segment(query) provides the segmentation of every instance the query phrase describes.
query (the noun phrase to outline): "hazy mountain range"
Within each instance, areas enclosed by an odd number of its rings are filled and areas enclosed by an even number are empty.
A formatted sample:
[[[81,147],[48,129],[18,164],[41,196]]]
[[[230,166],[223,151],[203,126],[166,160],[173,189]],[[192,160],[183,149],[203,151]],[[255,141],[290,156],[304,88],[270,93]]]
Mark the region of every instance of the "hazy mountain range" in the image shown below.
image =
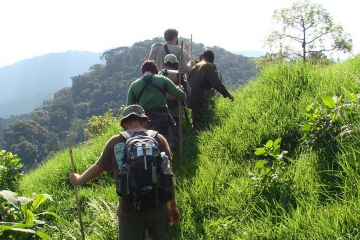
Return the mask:
[[[100,60],[102,53],[69,51],[62,53],[52,53],[21,61],[11,65],[0,68],[0,84],[1,88],[0,101],[0,118],[7,118],[13,115],[28,114],[36,108],[41,107],[44,101],[51,100],[56,92],[65,87],[71,87],[72,83],[71,77],[73,77],[88,72],[90,67],[98,63],[105,63]],[[259,57],[264,54],[259,51],[242,51],[233,53],[243,55],[247,57]]]
[[[0,101],[0,117],[4,118],[25,113],[29,113],[37,107],[41,107],[45,100],[49,100],[53,98],[53,94],[65,87],[70,87],[72,83],[71,77],[88,72],[90,67],[97,63],[103,63],[100,59],[102,53],[69,51],[62,53],[52,53],[21,61],[11,65],[0,68],[0,84],[1,88]]]

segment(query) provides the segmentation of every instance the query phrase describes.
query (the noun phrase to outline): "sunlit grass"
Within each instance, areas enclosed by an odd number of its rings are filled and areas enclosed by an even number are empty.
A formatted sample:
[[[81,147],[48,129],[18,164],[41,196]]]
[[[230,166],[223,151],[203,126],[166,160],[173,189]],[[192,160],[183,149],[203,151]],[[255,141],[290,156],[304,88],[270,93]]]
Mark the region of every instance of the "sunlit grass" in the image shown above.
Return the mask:
[[[180,162],[179,153],[175,154],[174,167],[178,206],[182,216],[180,224],[171,228],[172,239],[355,239],[360,237],[359,171],[359,135],[354,134],[343,142],[339,141],[340,150],[336,154],[337,169],[332,169],[317,151],[309,151],[301,143],[300,125],[304,123],[306,106],[314,102],[321,102],[321,97],[339,95],[344,92],[344,88],[353,93],[360,93],[360,57],[343,63],[325,67],[306,65],[302,63],[282,63],[270,66],[262,71],[256,79],[232,93],[235,98],[234,103],[221,97],[216,100],[216,124],[209,130],[196,135],[184,129],[183,162]],[[57,213],[70,221],[76,220],[76,207],[73,188],[67,180],[71,170],[70,156],[68,151],[60,152],[38,169],[28,174],[21,185],[21,191],[25,194],[36,192],[52,194],[58,205],[48,207],[55,209]],[[88,239],[96,239],[92,227],[104,221],[104,214],[113,219],[117,198],[112,177],[108,174],[95,181],[78,187]],[[255,163],[260,157],[254,154],[255,148],[261,148],[268,140],[282,138],[281,149],[287,152],[288,163],[281,173],[281,179],[263,183],[253,178],[256,174]],[[77,171],[82,172],[97,160],[108,138],[121,130],[118,124],[113,126],[107,133],[73,149]],[[97,231],[104,233],[110,230],[97,227]],[[104,209],[98,206],[103,201]],[[117,224],[112,224],[113,228],[117,228]]]

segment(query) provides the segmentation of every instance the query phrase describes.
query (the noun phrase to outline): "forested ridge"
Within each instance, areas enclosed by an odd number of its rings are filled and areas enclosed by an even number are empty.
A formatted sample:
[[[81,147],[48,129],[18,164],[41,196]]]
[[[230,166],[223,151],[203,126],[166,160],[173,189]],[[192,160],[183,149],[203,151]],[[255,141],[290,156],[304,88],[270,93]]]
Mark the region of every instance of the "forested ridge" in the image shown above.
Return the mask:
[[[50,53],[21,61],[8,66],[0,67],[0,83],[1,87],[4,91],[0,94],[0,118],[8,118],[12,116],[16,116],[22,114],[28,114],[37,107],[41,106],[44,100],[52,99],[54,93],[62,88],[71,86],[71,77],[88,71],[90,66],[97,63],[102,63],[100,57],[102,53],[70,51],[59,53]]]
[[[53,153],[66,147],[66,136],[70,135],[72,140],[75,144],[86,140],[84,130],[88,128],[89,119],[94,116],[100,116],[107,112],[116,116],[122,105],[126,104],[127,91],[129,86],[133,81],[141,76],[140,66],[148,56],[152,43],[163,42],[163,38],[155,38],[135,43],[130,47],[121,47],[105,51],[101,58],[106,64],[96,64],[90,67],[88,72],[72,77],[72,86],[64,88],[54,94],[54,98],[44,102],[42,107],[36,109],[30,113],[30,119],[24,119],[18,120],[3,129],[3,141],[0,147],[18,155],[27,168],[32,168]],[[234,54],[220,47],[206,47],[200,43],[193,43],[193,58],[195,58],[206,49],[211,49],[215,54],[215,62],[223,77],[224,84],[230,89],[243,85],[258,73],[251,58]],[[180,40],[190,42],[189,38]]]

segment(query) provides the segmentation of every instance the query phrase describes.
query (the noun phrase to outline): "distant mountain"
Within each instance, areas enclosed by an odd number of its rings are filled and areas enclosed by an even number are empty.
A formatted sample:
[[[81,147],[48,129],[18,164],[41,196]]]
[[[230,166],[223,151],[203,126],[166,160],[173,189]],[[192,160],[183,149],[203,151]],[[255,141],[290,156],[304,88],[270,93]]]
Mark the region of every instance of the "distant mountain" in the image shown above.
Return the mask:
[[[242,55],[248,57],[253,57],[255,58],[260,57],[265,55],[265,53],[260,51],[254,50],[247,50],[249,51],[244,51],[232,52],[235,54]]]
[[[72,83],[71,77],[79,75],[89,71],[89,68],[95,64],[103,62],[100,59],[102,53],[69,51],[62,53],[52,53],[21,61],[11,65],[0,68],[0,84],[1,88],[0,101],[0,118],[6,118],[15,115],[19,115],[25,113],[29,113],[37,107],[41,107],[44,101],[52,99],[54,94],[61,89],[65,87],[71,87]]]

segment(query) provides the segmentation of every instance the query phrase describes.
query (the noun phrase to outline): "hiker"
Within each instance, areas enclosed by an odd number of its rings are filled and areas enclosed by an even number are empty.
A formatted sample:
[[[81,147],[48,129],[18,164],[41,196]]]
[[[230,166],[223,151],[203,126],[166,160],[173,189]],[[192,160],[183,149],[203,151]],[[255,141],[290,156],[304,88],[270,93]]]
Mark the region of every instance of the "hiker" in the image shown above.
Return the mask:
[[[192,109],[192,130],[200,130],[205,128],[213,117],[214,100],[212,98],[212,89],[218,91],[223,97],[228,98],[233,102],[234,98],[228,91],[222,83],[219,77],[218,72],[214,63],[215,57],[213,52],[207,49],[201,56],[200,60],[191,70],[188,77],[188,81],[190,85],[191,89],[191,94],[188,98],[187,103],[188,108]]]
[[[183,73],[179,76],[179,70],[178,72],[179,64],[177,57],[173,54],[167,54],[164,59],[165,69],[160,69],[159,75],[165,76],[171,80],[175,85],[179,86],[179,77],[181,78],[181,85],[188,97],[191,91],[190,87]],[[176,151],[178,147],[180,135],[179,137],[179,122],[181,118],[179,114],[179,103],[174,97],[167,93],[166,97],[168,109],[176,124],[175,127],[169,125],[169,137],[168,141],[172,151]],[[186,102],[181,102],[181,104],[184,108],[184,111],[186,111],[185,106],[186,106]],[[186,112],[184,112],[186,117],[187,117]]]
[[[169,222],[172,226],[180,220],[180,214],[177,207],[175,196],[175,190],[173,178],[171,177],[172,200],[166,202],[160,200],[157,205],[141,210],[137,210],[135,205],[127,197],[120,197],[116,211],[118,216],[119,224],[119,239],[125,239],[143,240],[145,235],[145,230],[151,239],[156,239],[163,240],[168,239],[168,234]],[[124,156],[126,138],[121,134],[116,134],[108,140],[102,154],[97,161],[80,175],[76,173],[71,173],[69,179],[71,184],[75,186],[83,184],[100,176],[105,171],[112,172],[117,176],[120,170],[118,166],[117,158],[120,158]],[[146,136],[150,130],[145,128],[149,120],[141,106],[137,105],[128,105],[123,112],[123,117],[120,123],[123,128],[129,133]],[[172,159],[172,153],[166,140],[161,134],[157,133],[154,137],[159,145],[159,151],[165,152],[171,162]],[[170,166],[171,175],[172,177],[172,171]]]
[[[149,129],[157,131],[163,135],[168,141],[168,129],[170,123],[174,127],[176,123],[170,114],[166,102],[166,92],[171,95],[177,100],[182,102],[186,100],[186,95],[184,91],[176,85],[167,77],[158,75],[158,70],[157,66],[153,60],[145,60],[142,65],[141,69],[143,76],[132,83],[128,90],[127,105],[138,104],[144,108],[147,116],[149,117],[150,121],[148,125]]]
[[[156,43],[151,46],[151,48],[148,59],[150,60],[154,60],[159,69],[165,69],[164,58],[167,54],[173,54],[178,58],[176,59],[181,59],[181,67],[181,72],[188,73],[193,65],[195,64],[194,60],[190,60],[190,58],[187,52],[191,51],[189,44],[185,42],[185,48],[188,50],[183,49],[183,53],[181,58],[180,57],[181,52],[181,48],[178,44],[178,31],[172,28],[165,30],[164,34],[165,44],[161,43]]]

